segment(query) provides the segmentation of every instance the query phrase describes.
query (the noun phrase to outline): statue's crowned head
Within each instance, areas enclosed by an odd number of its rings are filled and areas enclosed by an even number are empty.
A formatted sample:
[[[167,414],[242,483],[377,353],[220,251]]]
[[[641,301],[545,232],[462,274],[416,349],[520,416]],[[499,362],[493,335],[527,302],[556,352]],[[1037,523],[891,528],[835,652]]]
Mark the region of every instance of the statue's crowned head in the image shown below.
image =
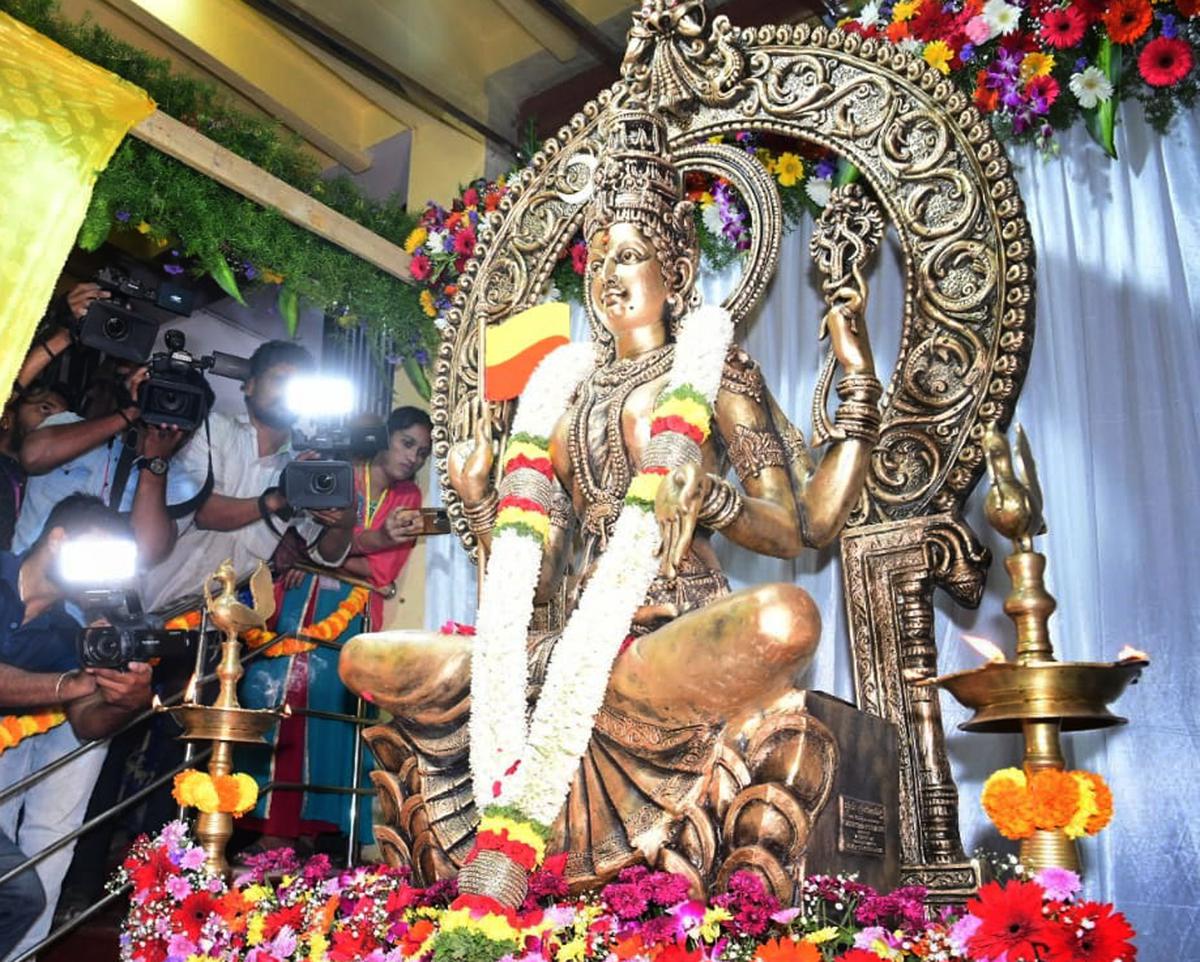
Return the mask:
[[[594,311],[610,331],[620,320],[615,313],[621,299],[606,289],[622,286],[622,268],[626,280],[633,279],[629,269],[636,266],[638,244],[645,245],[649,258],[646,263],[661,272],[661,283],[644,284],[640,291],[626,293],[642,295],[639,304],[624,302],[627,313],[654,307],[658,312],[657,319],[668,322],[672,329],[697,300],[695,281],[698,257],[693,204],[682,198],[682,176],[670,158],[666,128],[659,116],[642,109],[624,109],[614,113],[607,124],[603,153],[595,172],[593,194],[585,210],[584,233],[589,252],[588,286]],[[623,254],[618,245],[632,237],[634,250]]]

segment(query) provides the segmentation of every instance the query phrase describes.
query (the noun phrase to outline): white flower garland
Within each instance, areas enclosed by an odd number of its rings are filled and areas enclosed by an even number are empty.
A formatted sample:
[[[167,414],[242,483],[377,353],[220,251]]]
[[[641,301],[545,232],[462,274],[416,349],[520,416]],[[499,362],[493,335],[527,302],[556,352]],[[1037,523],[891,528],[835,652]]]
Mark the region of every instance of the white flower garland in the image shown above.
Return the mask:
[[[516,759],[526,740],[526,694],[528,686],[527,637],[543,555],[541,545],[510,530],[497,532],[493,539],[478,612],[477,632],[472,650],[472,698],[469,757],[474,780],[474,793],[480,810],[495,801],[493,788]],[[513,421],[512,432],[548,437],[577,387],[595,367],[595,348],[589,344],[566,344],[549,354],[532,373]]]
[[[652,511],[626,505],[621,511],[608,544],[552,656],[527,737],[524,709],[528,675],[525,646],[534,590],[541,565],[541,553],[530,539],[522,538],[534,551],[508,554],[502,563],[495,550],[504,538],[495,538],[482,595],[472,667],[471,763],[477,805],[512,804],[527,817],[547,825],[556,818],[587,745],[608,687],[613,663],[658,568],[659,527]],[[703,396],[711,407],[720,385],[723,363],[734,328],[727,310],[705,306],[683,319],[666,390],[686,385]],[[557,359],[564,347],[543,361],[523,396],[512,430],[547,436],[587,371]],[[534,380],[544,372],[544,380],[571,384],[558,395],[560,402],[551,406],[548,390]],[[537,424],[520,419],[528,407]]]

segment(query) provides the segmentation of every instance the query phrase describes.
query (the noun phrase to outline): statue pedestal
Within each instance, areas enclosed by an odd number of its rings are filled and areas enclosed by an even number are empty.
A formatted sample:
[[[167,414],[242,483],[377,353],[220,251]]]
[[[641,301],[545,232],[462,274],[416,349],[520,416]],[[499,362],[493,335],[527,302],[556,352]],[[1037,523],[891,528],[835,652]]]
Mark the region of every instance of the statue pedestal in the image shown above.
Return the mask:
[[[837,745],[838,760],[829,799],[814,821],[805,859],[804,874],[858,873],[859,880],[886,892],[898,884],[900,872],[898,736],[894,725],[824,692],[806,691],[802,702],[808,713],[829,729]]]

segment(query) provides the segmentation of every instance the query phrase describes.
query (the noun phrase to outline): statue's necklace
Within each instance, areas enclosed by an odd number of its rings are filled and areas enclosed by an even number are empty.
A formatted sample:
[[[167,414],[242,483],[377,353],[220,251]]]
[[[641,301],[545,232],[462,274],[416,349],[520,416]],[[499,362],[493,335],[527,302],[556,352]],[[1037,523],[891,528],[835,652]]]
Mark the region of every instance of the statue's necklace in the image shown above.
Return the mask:
[[[579,479],[587,505],[584,522],[589,531],[604,537],[618,514],[633,474],[625,446],[621,422],[626,400],[635,389],[664,375],[670,370],[674,355],[671,344],[666,344],[634,358],[618,359],[594,374],[582,387],[579,400],[572,413],[568,439],[568,449],[575,477]],[[607,401],[605,437],[606,456],[603,463],[603,477],[598,478],[588,455],[589,417],[596,404]]]

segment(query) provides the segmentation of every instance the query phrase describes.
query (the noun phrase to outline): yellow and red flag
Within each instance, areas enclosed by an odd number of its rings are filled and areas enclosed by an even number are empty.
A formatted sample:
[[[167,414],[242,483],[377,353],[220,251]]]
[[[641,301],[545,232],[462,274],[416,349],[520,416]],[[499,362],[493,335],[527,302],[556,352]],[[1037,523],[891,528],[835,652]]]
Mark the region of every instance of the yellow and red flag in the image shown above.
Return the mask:
[[[485,377],[485,398],[491,401],[503,401],[519,397],[534,369],[549,353],[570,340],[570,308],[565,302],[550,302],[530,308],[486,329],[484,349]]]

